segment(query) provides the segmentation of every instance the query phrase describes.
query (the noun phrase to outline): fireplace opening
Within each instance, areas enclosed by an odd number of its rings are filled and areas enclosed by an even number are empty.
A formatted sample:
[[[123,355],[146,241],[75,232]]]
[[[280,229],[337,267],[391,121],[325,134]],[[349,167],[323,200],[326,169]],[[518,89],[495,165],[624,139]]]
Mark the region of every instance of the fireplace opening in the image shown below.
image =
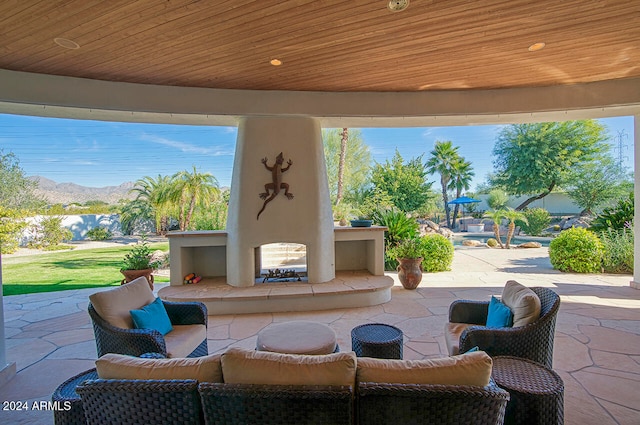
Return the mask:
[[[307,282],[307,266],[306,245],[294,243],[272,243],[263,245],[257,249],[260,255],[256,255],[256,283],[289,282]]]

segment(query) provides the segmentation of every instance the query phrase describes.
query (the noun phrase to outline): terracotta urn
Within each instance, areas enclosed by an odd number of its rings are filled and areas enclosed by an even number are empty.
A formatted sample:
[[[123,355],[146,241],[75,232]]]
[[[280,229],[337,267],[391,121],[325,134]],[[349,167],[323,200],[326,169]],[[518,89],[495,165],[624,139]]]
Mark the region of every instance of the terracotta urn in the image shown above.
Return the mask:
[[[420,284],[422,277],[422,270],[421,265],[423,258],[419,257],[417,258],[398,258],[399,265],[397,266],[398,276],[399,279],[405,289],[415,289]]]
[[[121,285],[128,283],[140,277],[144,276],[147,280],[151,289],[154,290],[154,282],[153,269],[133,270],[125,270],[121,269],[120,271],[126,279],[121,280]]]

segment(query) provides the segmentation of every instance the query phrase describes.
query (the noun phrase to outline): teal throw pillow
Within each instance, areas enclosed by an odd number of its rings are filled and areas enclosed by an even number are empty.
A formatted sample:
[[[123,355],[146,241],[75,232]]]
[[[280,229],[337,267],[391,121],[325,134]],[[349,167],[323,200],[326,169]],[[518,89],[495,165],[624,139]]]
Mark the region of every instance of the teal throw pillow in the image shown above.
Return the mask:
[[[496,328],[511,327],[513,324],[513,315],[510,309],[499,300],[493,296],[492,297],[489,306],[487,319],[486,323],[486,327],[492,328]]]
[[[162,334],[165,335],[173,329],[169,318],[161,298],[156,298],[155,301],[137,310],[132,310],[130,311],[134,325],[138,329],[153,329],[158,331]]]

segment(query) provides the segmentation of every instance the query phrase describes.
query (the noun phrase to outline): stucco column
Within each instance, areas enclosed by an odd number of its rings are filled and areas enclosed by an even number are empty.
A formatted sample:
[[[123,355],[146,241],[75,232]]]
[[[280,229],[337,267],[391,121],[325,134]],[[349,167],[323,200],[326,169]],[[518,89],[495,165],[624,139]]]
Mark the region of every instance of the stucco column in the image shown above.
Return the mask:
[[[0,253],[0,387],[7,383],[10,379],[14,377],[16,373],[16,366],[15,362],[7,363],[6,354],[5,334],[4,329],[3,295],[2,278],[2,257]]]
[[[640,239],[639,235],[640,223],[640,149],[639,145],[640,141],[640,115],[635,115],[634,118],[634,270],[633,279],[631,282],[631,287],[638,289],[640,289]]]
[[[239,124],[231,187],[227,225],[227,283],[233,286],[252,286],[255,282],[255,249],[264,244],[282,242],[305,244],[307,251],[307,271],[309,283],[319,283],[332,280],[335,276],[335,255],[333,222],[320,125],[317,119],[305,117],[245,117]],[[274,173],[265,167],[264,159],[268,167],[277,167],[282,176],[274,176],[289,187],[276,183],[278,193],[267,203],[259,195],[268,191],[270,198],[273,194]],[[283,157],[280,165],[275,164],[277,156],[281,153]],[[290,199],[284,194],[287,190],[294,196]],[[264,205],[264,210],[257,216]]]

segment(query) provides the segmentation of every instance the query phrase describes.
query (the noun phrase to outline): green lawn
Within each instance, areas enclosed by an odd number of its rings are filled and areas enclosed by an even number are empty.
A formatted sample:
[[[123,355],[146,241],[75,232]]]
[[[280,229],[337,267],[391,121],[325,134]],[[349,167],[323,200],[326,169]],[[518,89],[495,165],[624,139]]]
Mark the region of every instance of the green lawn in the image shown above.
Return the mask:
[[[131,250],[131,246],[118,246],[107,248],[85,249],[26,256],[2,258],[3,295],[12,295],[86,288],[102,287],[119,285],[123,277],[119,271],[122,260],[125,254]],[[151,250],[159,250],[168,251],[168,243],[149,244]],[[155,277],[156,282],[169,282],[168,277]]]

